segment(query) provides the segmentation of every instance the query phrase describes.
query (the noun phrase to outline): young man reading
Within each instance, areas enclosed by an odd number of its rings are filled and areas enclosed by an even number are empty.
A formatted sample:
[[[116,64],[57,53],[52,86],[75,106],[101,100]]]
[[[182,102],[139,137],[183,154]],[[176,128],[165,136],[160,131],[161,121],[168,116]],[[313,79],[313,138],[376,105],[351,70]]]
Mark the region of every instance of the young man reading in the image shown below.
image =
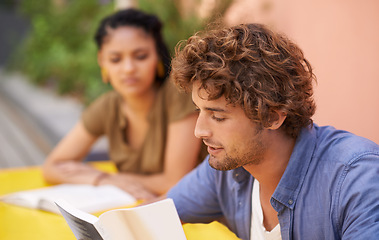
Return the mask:
[[[313,96],[313,83],[315,79],[310,65],[297,45],[284,36],[258,24],[247,24],[194,35],[177,53],[173,63],[173,79],[180,88],[192,92],[193,101],[199,111],[195,134],[208,146],[209,158],[168,192],[167,196],[173,199],[183,222],[209,222],[223,218],[227,225],[239,238],[247,239],[378,239],[379,233],[379,146],[364,138],[330,127],[321,127],[313,123],[312,118],[315,111]]]

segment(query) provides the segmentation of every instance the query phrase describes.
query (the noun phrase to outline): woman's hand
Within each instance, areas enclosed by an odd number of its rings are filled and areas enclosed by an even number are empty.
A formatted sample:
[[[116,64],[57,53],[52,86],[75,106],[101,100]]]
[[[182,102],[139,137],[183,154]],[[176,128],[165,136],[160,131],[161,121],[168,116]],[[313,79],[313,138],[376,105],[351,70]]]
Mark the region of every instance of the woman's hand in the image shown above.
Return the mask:
[[[85,163],[70,161],[66,161],[68,162],[56,163],[55,166],[55,173],[57,178],[66,180],[65,181],[65,183],[86,184],[94,184],[94,183],[98,177],[102,172]]]
[[[119,174],[108,175],[100,180],[99,185],[111,184],[116,186],[127,192],[139,200],[150,200],[156,198],[157,196],[145,188],[142,184],[138,182],[132,177],[125,173],[121,173]]]
[[[97,185],[104,185],[109,184],[114,185],[127,192],[139,200],[150,200],[156,198],[157,196],[149,191],[145,188],[130,175],[126,174],[107,174],[105,175],[100,171],[87,164],[70,161],[71,162],[64,162],[56,164],[56,173],[58,178],[66,179],[66,183],[86,184]]]

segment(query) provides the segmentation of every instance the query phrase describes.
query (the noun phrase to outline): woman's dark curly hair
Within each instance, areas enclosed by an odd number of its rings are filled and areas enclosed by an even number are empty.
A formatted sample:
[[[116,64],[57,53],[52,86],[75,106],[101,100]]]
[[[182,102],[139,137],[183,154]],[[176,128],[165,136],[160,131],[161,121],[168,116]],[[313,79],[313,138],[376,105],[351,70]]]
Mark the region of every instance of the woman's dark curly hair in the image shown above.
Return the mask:
[[[164,77],[156,75],[156,82],[162,83],[166,80],[170,73],[171,59],[167,46],[164,41],[161,32],[163,26],[160,20],[154,15],[148,14],[136,9],[130,8],[131,9],[121,10],[111,15],[106,17],[101,21],[99,26],[95,34],[94,38],[98,49],[100,49],[110,31],[122,27],[129,26],[138,28],[142,29],[154,39],[158,55],[163,63],[165,72]]]
[[[302,128],[312,124],[312,118],[316,108],[313,97],[313,83],[316,79],[309,63],[305,58],[300,48],[285,36],[274,32],[260,24],[242,24],[237,26],[195,34],[187,40],[185,45],[177,44],[176,55],[172,62],[172,76],[176,85],[188,92],[195,81],[201,81],[200,89],[206,90],[208,94],[208,100],[214,100],[224,96],[228,103],[241,106],[244,110],[246,115],[261,127],[270,127],[276,116],[275,110],[283,111],[287,116],[281,128],[289,136],[296,138]]]

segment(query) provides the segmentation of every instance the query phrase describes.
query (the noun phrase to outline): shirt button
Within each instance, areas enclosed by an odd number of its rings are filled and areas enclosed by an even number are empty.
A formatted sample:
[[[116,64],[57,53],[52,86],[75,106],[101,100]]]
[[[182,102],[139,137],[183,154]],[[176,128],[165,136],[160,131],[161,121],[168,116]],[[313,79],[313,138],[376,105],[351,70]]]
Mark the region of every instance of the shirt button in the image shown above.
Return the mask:
[[[291,205],[293,204],[293,200],[291,198],[289,201],[288,199],[288,204]]]

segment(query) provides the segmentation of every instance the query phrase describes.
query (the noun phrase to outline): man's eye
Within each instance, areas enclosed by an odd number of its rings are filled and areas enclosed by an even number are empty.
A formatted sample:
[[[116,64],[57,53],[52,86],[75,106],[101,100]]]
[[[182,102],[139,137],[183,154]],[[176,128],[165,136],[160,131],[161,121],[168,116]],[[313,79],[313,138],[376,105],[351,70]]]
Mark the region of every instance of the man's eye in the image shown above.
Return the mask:
[[[220,118],[213,115],[212,118],[213,119],[219,122],[221,122],[225,120],[225,118]]]

